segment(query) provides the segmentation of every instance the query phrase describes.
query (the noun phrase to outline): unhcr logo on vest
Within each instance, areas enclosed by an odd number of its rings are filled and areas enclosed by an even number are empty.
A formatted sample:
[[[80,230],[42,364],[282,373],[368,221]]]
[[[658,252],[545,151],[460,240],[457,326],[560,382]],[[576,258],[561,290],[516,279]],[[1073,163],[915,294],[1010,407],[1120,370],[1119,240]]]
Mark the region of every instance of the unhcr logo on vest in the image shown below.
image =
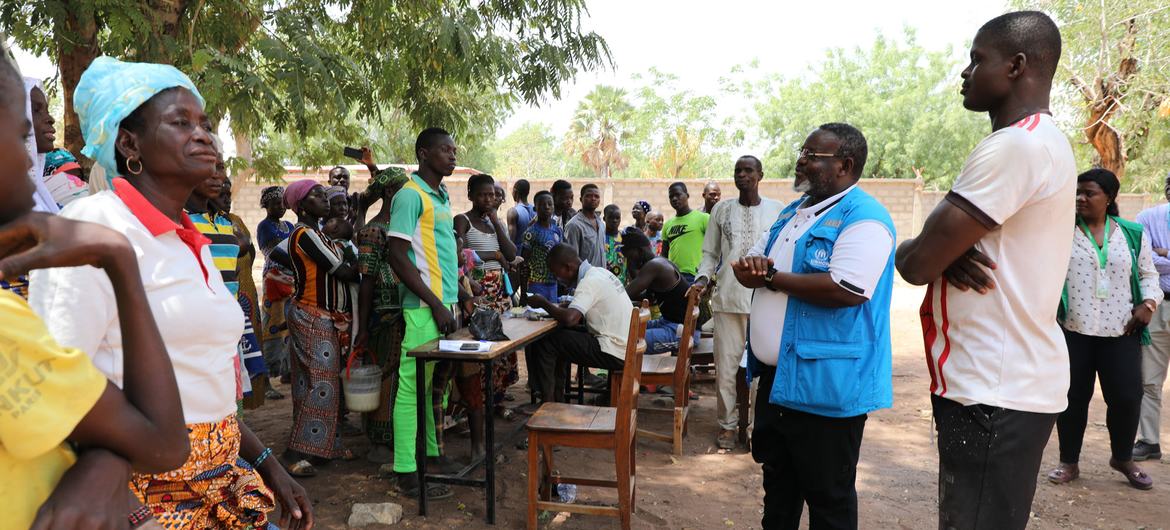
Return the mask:
[[[813,258],[809,263],[814,267],[827,269],[829,266],[829,252],[821,247],[820,249],[815,250]]]

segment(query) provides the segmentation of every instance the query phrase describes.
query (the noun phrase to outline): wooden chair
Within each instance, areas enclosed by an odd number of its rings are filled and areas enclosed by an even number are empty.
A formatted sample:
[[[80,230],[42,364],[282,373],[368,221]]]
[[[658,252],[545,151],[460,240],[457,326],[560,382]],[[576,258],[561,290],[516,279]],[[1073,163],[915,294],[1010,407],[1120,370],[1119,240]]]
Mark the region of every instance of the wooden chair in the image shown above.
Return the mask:
[[[641,365],[646,344],[643,338],[650,314],[647,302],[643,301],[642,308],[632,308],[625,360],[625,376],[620,379],[620,392],[616,407],[600,407],[547,401],[527,422],[529,447],[528,458],[528,497],[527,528],[536,529],[538,509],[617,517],[623,529],[629,529],[636,502],[636,454],[637,405],[640,371],[632,369]],[[553,450],[555,446],[614,450],[617,479],[609,480],[553,475]],[[551,497],[557,484],[574,484],[582,486],[617,488],[618,506],[601,506],[552,502]],[[541,453],[544,466],[539,466]]]
[[[673,414],[672,432],[662,433],[641,429],[637,430],[639,435],[672,443],[673,455],[682,456],[682,442],[687,432],[687,422],[689,411],[690,383],[692,374],[691,361],[693,335],[699,316],[699,298],[692,291],[687,298],[687,306],[679,348],[676,356],[664,354],[644,356],[641,368],[641,385],[672,385],[674,392],[674,401],[673,408],[650,407],[639,407],[644,412]],[[615,372],[614,377],[620,377],[621,372]]]

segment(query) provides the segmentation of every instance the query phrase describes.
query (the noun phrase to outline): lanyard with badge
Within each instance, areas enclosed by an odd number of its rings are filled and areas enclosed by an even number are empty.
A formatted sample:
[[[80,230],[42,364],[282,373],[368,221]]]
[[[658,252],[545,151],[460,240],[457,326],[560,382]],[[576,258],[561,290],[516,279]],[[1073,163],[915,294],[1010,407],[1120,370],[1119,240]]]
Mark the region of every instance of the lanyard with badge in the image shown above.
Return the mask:
[[[1103,235],[1103,239],[1102,244],[1098,245],[1093,235],[1088,227],[1082,219],[1078,218],[1077,222],[1079,226],[1091,242],[1097,255],[1097,270],[1095,292],[1095,297],[1099,299],[1106,299],[1109,295],[1109,280],[1106,269],[1108,258],[1108,248],[1111,219],[1107,215]]]

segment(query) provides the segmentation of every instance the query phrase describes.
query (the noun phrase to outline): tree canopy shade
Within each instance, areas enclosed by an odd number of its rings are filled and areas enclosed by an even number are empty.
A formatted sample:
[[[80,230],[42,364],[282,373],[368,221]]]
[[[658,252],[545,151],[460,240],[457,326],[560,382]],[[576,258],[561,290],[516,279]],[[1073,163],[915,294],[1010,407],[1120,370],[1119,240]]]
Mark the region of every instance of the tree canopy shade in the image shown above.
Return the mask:
[[[9,33],[24,50],[49,55],[60,68],[60,83],[66,105],[65,145],[76,153],[83,144],[72,107],[72,92],[82,72],[96,56],[105,54],[129,60],[170,63],[189,73],[206,97],[210,114],[217,119],[229,115],[235,132],[257,137],[256,156],[263,158],[267,137],[289,130],[304,138],[329,138],[332,132],[345,129],[355,116],[415,129],[433,125],[442,126],[462,137],[464,132],[490,137],[501,114],[518,101],[537,102],[548,93],[558,97],[560,85],[580,71],[609,65],[609,48],[598,34],[580,29],[586,9],[584,0],[344,0],[328,2],[295,0],[30,0],[0,5],[0,29]]]
[[[907,29],[901,40],[879,36],[869,48],[831,49],[822,63],[798,79],[767,74],[762,80],[736,84],[733,90],[742,90],[755,107],[747,125],[771,148],[763,157],[767,174],[773,177],[792,177],[797,153],[809,133],[824,122],[846,122],[858,127],[866,136],[870,154],[864,172],[864,177],[913,178],[919,173],[930,186],[946,189],[953,181],[969,152],[991,129],[986,116],[966,111],[962,106],[959,92],[961,66],[952,50],[928,51],[918,44],[913,30]],[[732,77],[751,77],[752,67],[733,72]]]
[[[1052,16],[1061,28],[1063,47],[1060,69],[1057,74],[1056,104],[1076,112],[1074,140],[1082,166],[1097,165],[1109,169],[1121,177],[1126,188],[1137,191],[1160,191],[1170,161],[1170,6],[1164,0],[1014,0],[1015,7],[1043,10]]]

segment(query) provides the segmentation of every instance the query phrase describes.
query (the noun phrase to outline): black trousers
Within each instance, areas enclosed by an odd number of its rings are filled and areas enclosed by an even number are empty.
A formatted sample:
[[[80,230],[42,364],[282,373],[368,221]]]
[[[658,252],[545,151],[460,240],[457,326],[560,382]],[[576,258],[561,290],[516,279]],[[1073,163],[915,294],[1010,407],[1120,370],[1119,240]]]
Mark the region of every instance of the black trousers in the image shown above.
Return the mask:
[[[984,530],[1022,530],[1027,526],[1043,452],[1058,414],[1034,413],[976,404],[968,406],[932,394],[931,399],[938,437],[939,467],[939,528],[943,530],[961,529]]]
[[[1143,394],[1141,370],[1141,349],[1140,336],[1098,337],[1065,331],[1070,363],[1070,387],[1068,393],[1068,407],[1057,419],[1061,463],[1078,463],[1086,427],[1089,405],[1094,393],[1095,379],[1100,379],[1102,393],[1107,407],[1106,422],[1110,438],[1112,458],[1122,462],[1131,460],[1133,444],[1137,431]]]
[[[809,529],[856,529],[858,525],[857,496],[855,486],[856,470],[866,415],[843,418],[833,418],[797,411],[769,403],[768,399],[774,380],[774,369],[761,374],[751,448],[754,460],[763,466],[764,508],[762,526],[765,530],[798,528],[804,504],[809,504]]]
[[[564,393],[564,381],[562,376],[570,363],[595,368],[614,370],[623,368],[623,361],[601,350],[598,340],[587,332],[570,329],[559,328],[527,348],[526,354],[532,357],[528,365],[531,370],[534,366],[537,371],[529,374],[536,374],[539,390],[546,401],[563,401]]]

